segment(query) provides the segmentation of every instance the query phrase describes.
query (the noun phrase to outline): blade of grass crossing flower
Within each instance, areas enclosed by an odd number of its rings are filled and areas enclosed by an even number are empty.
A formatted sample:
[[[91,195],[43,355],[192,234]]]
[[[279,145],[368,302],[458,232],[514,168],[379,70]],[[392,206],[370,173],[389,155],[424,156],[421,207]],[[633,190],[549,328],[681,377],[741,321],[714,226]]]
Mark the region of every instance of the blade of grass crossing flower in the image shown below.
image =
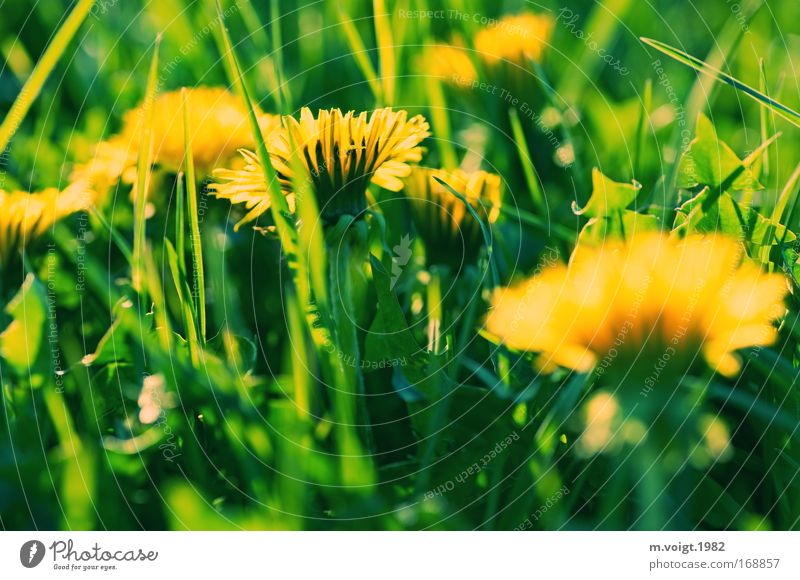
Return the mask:
[[[535,208],[543,215],[547,215],[547,207],[545,198],[531,158],[528,146],[516,108],[509,108],[509,115],[513,134],[518,153],[528,188]]]
[[[434,175],[434,179],[445,187],[464,204],[466,208],[478,223],[482,233],[487,251],[487,257],[491,274],[491,278],[492,288],[499,286],[500,277],[494,260],[493,249],[493,242],[491,232],[484,222],[466,198],[455,190],[448,184]]]
[[[376,38],[378,49],[381,79],[383,90],[384,105],[393,106],[395,96],[396,70],[395,53],[390,16],[387,10],[385,0],[373,0],[374,19]]]
[[[184,161],[186,173],[186,189],[188,201],[187,207],[190,224],[192,257],[193,261],[193,289],[192,296],[195,311],[198,317],[198,332],[200,341],[204,343],[206,339],[205,279],[202,251],[202,242],[199,225],[198,204],[194,162],[191,141],[191,130],[189,126],[189,109],[188,94],[185,88],[181,90],[184,136]]]
[[[383,100],[381,83],[370,59],[360,35],[354,23],[347,13],[341,8],[338,9],[338,17],[353,57],[362,73],[366,79],[372,91],[376,101],[380,103]]]
[[[217,0],[217,11],[224,48],[224,57],[228,63],[233,76],[232,80],[247,109],[252,131],[256,142],[256,153],[265,173],[266,188],[271,203],[270,207],[272,216],[284,251],[291,256],[296,255],[296,230],[288,204],[281,190],[274,167],[272,165],[263,135],[240,67],[232,46],[219,1]]]
[[[159,35],[156,40],[149,72],[144,102],[142,110],[134,199],[134,234],[133,257],[133,287],[140,295],[140,303],[146,307],[147,301],[146,293],[144,256],[146,240],[146,207],[152,169],[153,147],[153,110],[157,87],[158,58],[161,36]]]
[[[31,106],[39,94],[45,82],[55,66],[64,54],[69,44],[86,18],[95,3],[95,0],[80,0],[56,33],[22,88],[0,126],[0,152],[4,151],[27,114]]]

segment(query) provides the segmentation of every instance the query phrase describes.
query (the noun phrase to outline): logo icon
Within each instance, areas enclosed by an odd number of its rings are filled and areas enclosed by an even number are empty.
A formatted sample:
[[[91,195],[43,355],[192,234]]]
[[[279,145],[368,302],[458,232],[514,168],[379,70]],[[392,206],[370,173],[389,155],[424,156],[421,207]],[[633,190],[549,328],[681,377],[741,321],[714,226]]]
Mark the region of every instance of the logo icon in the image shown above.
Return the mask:
[[[412,255],[412,243],[409,235],[404,235],[401,239],[399,244],[393,247],[394,254],[392,257],[392,276],[390,282],[390,289],[393,289],[403,272],[403,268],[407,265]]]
[[[30,540],[23,544],[20,550],[20,560],[23,566],[27,568],[33,568],[40,564],[46,554],[45,545],[41,542],[37,540]]]

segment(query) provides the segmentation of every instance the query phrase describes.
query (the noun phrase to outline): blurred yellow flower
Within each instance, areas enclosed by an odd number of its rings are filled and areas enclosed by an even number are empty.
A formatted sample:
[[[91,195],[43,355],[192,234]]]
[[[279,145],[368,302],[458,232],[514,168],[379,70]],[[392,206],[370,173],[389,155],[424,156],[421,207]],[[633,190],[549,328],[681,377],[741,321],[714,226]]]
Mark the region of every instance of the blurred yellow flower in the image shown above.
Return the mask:
[[[435,179],[441,179],[466,199],[486,224],[493,224],[499,216],[502,196],[501,178],[497,175],[482,171],[466,172],[461,170],[449,171],[418,167],[412,167],[411,174],[405,178],[404,192],[410,201],[412,215],[418,232],[425,242],[429,263],[460,265],[463,259],[474,260],[483,242],[480,225],[463,202]]]
[[[491,25],[481,30],[475,37],[474,46],[480,57],[489,67],[506,60],[523,67],[527,67],[527,60],[540,61],[553,29],[553,21],[551,17],[524,12],[517,15],[511,15],[504,17]]]
[[[187,90],[190,132],[193,156],[198,177],[208,175],[214,167],[230,163],[238,149],[255,146],[247,111],[236,96],[222,88],[198,87]],[[133,183],[135,179],[143,110],[142,105],[125,113],[121,131],[97,146],[94,157],[86,163],[76,167],[72,177],[76,180],[86,180],[97,190],[103,192],[114,186],[120,178],[127,183]],[[181,91],[171,91],[157,97],[153,103],[153,164],[176,173],[182,166],[184,155],[184,132]],[[279,126],[279,116],[258,113],[259,123],[266,136]]]
[[[7,192],[0,189],[0,263],[5,263],[11,253],[26,246],[30,241],[42,235],[59,220],[73,213],[86,209],[90,205],[92,200],[84,182],[76,182],[63,191],[53,188],[49,188],[37,193],[21,191]]]
[[[478,72],[466,48],[460,45],[436,44],[428,47],[423,65],[429,69],[433,75],[441,77],[444,81],[457,86],[471,86],[478,78]]]
[[[408,163],[420,161],[422,154],[421,141],[430,135],[428,122],[420,115],[409,119],[406,111],[393,111],[389,108],[379,109],[370,114],[349,112],[344,114],[338,109],[320,110],[316,118],[308,108],[302,108],[300,121],[284,116],[284,127],[272,133],[268,146],[271,161],[275,169],[283,191],[292,207],[294,196],[309,190],[315,194],[322,215],[330,220],[343,215],[357,215],[366,208],[366,189],[370,182],[392,191],[399,191],[403,185],[401,178],[407,176],[411,170]],[[228,199],[233,203],[244,203],[250,211],[237,226],[252,221],[269,209],[264,169],[253,152],[242,151],[247,163],[243,169],[220,169],[213,172],[217,182],[209,186],[217,197]],[[302,175],[296,175],[293,158],[302,166]]]
[[[773,343],[777,334],[772,322],[786,313],[783,301],[788,288],[782,275],[766,273],[744,257],[740,243],[722,236],[694,236],[679,240],[659,234],[645,234],[623,242],[610,242],[598,248],[579,248],[568,265],[552,267],[526,282],[496,291],[486,324],[488,332],[500,338],[511,348],[539,353],[538,366],[547,371],[558,365],[586,373],[594,368],[600,374],[614,363],[626,371],[636,366],[651,371],[645,387],[652,388],[665,368],[672,363],[688,365],[700,351],[713,369],[727,376],[735,375],[742,366],[735,350]],[[685,365],[675,372],[685,372]]]

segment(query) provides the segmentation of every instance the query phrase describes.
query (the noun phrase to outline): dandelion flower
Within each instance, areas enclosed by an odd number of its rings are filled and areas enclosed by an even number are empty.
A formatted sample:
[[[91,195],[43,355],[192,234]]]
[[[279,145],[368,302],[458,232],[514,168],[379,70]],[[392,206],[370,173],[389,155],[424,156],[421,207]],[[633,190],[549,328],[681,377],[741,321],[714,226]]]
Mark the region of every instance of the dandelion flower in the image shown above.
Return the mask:
[[[479,77],[478,72],[469,54],[465,48],[459,45],[441,44],[430,45],[426,53],[424,66],[428,67],[434,76],[442,77],[445,81],[456,86],[465,87],[471,86]]]
[[[481,59],[489,66],[493,66],[505,61],[509,61],[520,66],[526,67],[528,60],[541,61],[544,49],[548,42],[553,28],[553,20],[549,17],[525,12],[520,14],[507,16],[482,30],[476,35],[474,45]]]
[[[478,215],[488,224],[494,223],[499,216],[502,190],[500,176],[482,171],[468,172],[460,170],[451,171],[414,167],[405,181],[404,191],[411,203],[412,216],[418,231],[425,242],[429,263],[459,265],[462,250],[464,257],[472,259],[477,255],[483,240],[480,224],[462,201],[436,179],[441,179],[467,200]]]
[[[713,369],[726,376],[734,376],[742,366],[735,350],[772,344],[778,335],[772,323],[786,312],[783,302],[788,287],[782,275],[766,273],[743,256],[741,244],[723,236],[691,236],[679,241],[660,234],[645,234],[623,242],[610,242],[598,248],[582,248],[574,254],[569,266],[554,266],[526,282],[495,292],[486,329],[512,348],[539,353],[538,365],[547,371],[558,365],[586,373],[594,368],[600,375],[613,366],[635,375],[641,369],[645,387],[653,389],[664,371],[653,362],[661,360],[681,377],[699,352]]]
[[[194,161],[198,175],[208,175],[215,166],[229,164],[240,148],[255,146],[247,111],[236,96],[222,88],[198,87],[186,90],[189,112],[188,120]],[[75,168],[73,180],[87,180],[97,191],[107,191],[121,179],[126,183],[133,183],[135,179],[141,127],[144,109],[143,105],[125,113],[120,133],[99,144],[92,160]],[[181,91],[171,91],[157,97],[153,103],[153,164],[171,172],[177,172],[183,164],[185,143]],[[259,124],[266,135],[279,126],[279,116],[259,113]]]
[[[407,163],[420,161],[422,154],[421,141],[429,135],[429,125],[421,115],[409,119],[406,111],[393,111],[389,108],[378,109],[371,114],[349,112],[344,114],[338,109],[320,110],[316,119],[308,108],[302,108],[300,121],[284,116],[284,127],[272,133],[268,146],[271,162],[276,171],[282,189],[292,206],[293,197],[311,191],[315,195],[323,217],[332,221],[342,215],[359,215],[366,207],[366,189],[370,182],[391,191],[399,191],[403,185],[401,179],[412,171]],[[220,169],[214,172],[217,182],[210,187],[217,197],[228,199],[233,203],[244,203],[250,211],[237,226],[251,221],[268,210],[270,205],[266,188],[265,172],[256,155],[249,151],[242,151],[247,163],[243,169]],[[302,166],[302,175],[295,174],[294,155]]]
[[[87,191],[86,184],[82,182],[76,182],[63,191],[53,188],[36,193],[21,191],[7,192],[0,189],[0,263],[5,262],[15,250],[22,248],[32,240],[41,236],[58,221],[71,214],[85,209],[91,204],[91,198]]]

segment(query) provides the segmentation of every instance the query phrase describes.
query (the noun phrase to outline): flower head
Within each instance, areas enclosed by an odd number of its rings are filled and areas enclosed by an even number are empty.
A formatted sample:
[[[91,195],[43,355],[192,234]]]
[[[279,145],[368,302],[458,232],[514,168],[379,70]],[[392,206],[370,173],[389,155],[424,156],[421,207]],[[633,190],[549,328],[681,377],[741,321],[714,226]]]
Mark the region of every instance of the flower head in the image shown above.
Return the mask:
[[[433,75],[441,77],[450,84],[461,87],[470,87],[480,76],[467,50],[462,46],[454,44],[436,44],[429,46],[425,54],[425,66],[429,67]]]
[[[403,185],[401,179],[410,172],[409,162],[418,162],[422,155],[421,141],[430,134],[428,124],[421,115],[409,119],[406,111],[393,111],[389,108],[378,109],[371,114],[349,112],[344,114],[338,109],[320,110],[316,118],[308,108],[302,108],[300,121],[284,116],[284,126],[273,133],[268,144],[271,162],[276,171],[283,193],[290,197],[290,208],[293,202],[291,196],[304,194],[308,189],[316,196],[322,215],[328,219],[334,219],[342,215],[357,215],[366,208],[366,189],[370,182],[392,191],[399,191]],[[239,225],[253,220],[270,208],[264,170],[254,153],[242,151],[248,165],[239,170],[223,169],[213,172],[217,182],[210,187],[217,197],[228,199],[233,203],[244,203],[251,210]],[[295,155],[302,169],[302,174],[296,175]]]
[[[777,336],[773,321],[784,314],[783,299],[788,289],[782,275],[764,273],[758,266],[744,259],[741,244],[722,236],[693,236],[678,240],[658,234],[635,236],[627,242],[610,242],[598,248],[582,248],[574,254],[569,266],[556,266],[525,282],[496,292],[487,322],[488,332],[497,336],[512,348],[539,353],[538,364],[546,370],[558,365],[583,372],[593,369],[602,374],[611,366],[629,371],[643,364],[652,374],[653,362],[663,356],[671,364],[682,364],[677,372],[683,373],[699,351],[713,369],[727,376],[735,375],[741,367],[735,351],[747,347],[772,344]]]
[[[480,224],[462,201],[436,179],[442,180],[467,200],[478,215],[488,224],[494,223],[499,216],[502,192],[500,176],[482,171],[468,172],[457,170],[450,172],[442,170],[414,167],[406,179],[404,192],[410,201],[412,213],[416,227],[425,242],[429,262],[459,266],[463,252],[464,259],[473,259],[477,255],[483,240]]]
[[[208,175],[214,167],[230,163],[239,148],[255,146],[247,111],[236,96],[222,88],[198,87],[186,90],[189,113],[188,119],[194,163],[199,176]],[[88,181],[97,191],[104,191],[114,186],[119,179],[132,184],[135,178],[144,105],[124,113],[122,131],[98,145],[93,158],[75,169],[72,179]],[[181,91],[171,91],[158,96],[152,104],[153,150],[153,164],[176,173],[183,163],[185,142]],[[279,126],[279,116],[259,114],[259,123],[266,135]]]
[[[0,189],[0,263],[5,262],[14,251],[25,246],[32,240],[42,235],[58,221],[73,213],[86,209],[91,204],[91,198],[84,182],[76,182],[63,191],[53,188],[49,188],[37,193],[21,191],[7,192]]]
[[[481,59],[489,66],[498,64],[505,60],[521,66],[526,66],[529,59],[540,61],[552,31],[553,23],[551,17],[524,12],[517,15],[512,15],[504,17],[492,25],[483,29],[476,35],[474,45]]]

